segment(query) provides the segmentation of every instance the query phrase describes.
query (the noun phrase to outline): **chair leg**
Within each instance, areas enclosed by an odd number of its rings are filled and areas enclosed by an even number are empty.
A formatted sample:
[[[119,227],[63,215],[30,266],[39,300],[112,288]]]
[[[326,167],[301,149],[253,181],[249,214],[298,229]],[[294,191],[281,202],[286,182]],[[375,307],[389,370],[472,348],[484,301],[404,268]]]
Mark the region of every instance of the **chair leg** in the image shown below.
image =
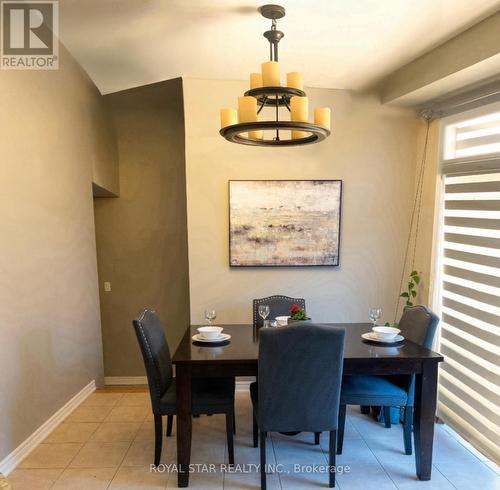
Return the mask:
[[[173,415],[168,415],[167,418],[167,430],[166,434],[169,438],[172,434],[173,418]]]
[[[161,457],[163,432],[162,425],[162,416],[156,414],[154,415],[155,437],[155,446],[154,465],[159,467]]]
[[[236,434],[236,421],[235,412],[233,412],[233,434]]]
[[[405,406],[404,412],[403,431],[404,443],[405,455],[412,455],[412,435],[413,413],[413,406]]]
[[[346,415],[346,405],[340,405],[339,408],[339,413],[338,432],[337,430],[338,437],[337,450],[337,454],[342,454],[343,446],[344,434]]]
[[[234,440],[233,415],[232,411],[231,413],[226,413],[226,428],[227,438],[228,452],[228,456],[229,464],[234,465]]]
[[[266,490],[266,432],[260,430],[260,461],[261,483],[261,490]]]
[[[336,449],[337,431],[330,431],[329,438],[329,487],[331,488],[335,487],[335,481],[336,459]]]
[[[257,421],[255,416],[255,412],[253,412],[253,447],[256,448],[258,447],[258,428]]]
[[[383,408],[384,421],[385,423],[385,428],[391,428],[391,407],[385,406]]]
[[[314,435],[314,443],[315,445],[319,445],[320,443],[320,438],[321,432],[315,432]]]

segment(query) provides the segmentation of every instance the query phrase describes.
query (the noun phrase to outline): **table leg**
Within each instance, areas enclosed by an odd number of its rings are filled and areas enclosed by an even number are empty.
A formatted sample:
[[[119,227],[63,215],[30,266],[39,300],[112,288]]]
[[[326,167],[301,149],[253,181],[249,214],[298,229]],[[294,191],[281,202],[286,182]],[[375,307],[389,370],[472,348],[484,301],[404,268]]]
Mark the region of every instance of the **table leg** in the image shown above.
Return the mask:
[[[176,430],[177,438],[177,453],[178,475],[178,487],[187,487],[189,484],[189,468],[191,451],[192,429],[191,404],[191,374],[189,366],[185,366],[181,364],[176,365],[177,426]]]
[[[414,439],[415,449],[416,471],[417,477],[421,480],[431,480],[434,427],[437,398],[437,383],[438,363],[434,362],[422,362],[422,372],[416,375],[414,413]]]

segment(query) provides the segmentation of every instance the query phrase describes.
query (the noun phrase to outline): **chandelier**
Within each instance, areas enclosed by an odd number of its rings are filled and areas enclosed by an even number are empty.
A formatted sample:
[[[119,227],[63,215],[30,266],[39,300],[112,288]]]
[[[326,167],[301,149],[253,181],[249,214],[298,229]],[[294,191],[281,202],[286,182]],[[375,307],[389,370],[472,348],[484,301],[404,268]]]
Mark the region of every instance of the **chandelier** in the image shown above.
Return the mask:
[[[331,113],[330,108],[321,107],[314,110],[314,124],[309,122],[308,98],[303,90],[303,75],[298,72],[287,73],[287,86],[281,86],[278,56],[278,43],[285,36],[282,31],[277,30],[277,20],[285,16],[285,8],[278,5],[264,5],[258,9],[263,17],[272,20],[271,29],[263,33],[270,45],[270,61],[261,64],[261,73],[250,73],[250,90],[245,91],[244,96],[238,97],[238,109],[224,108],[220,110],[221,122],[220,134],[230,142],[256,146],[286,146],[310,144],[321,141],[330,135],[330,125]],[[265,107],[274,113],[274,118],[270,120],[262,120],[258,117]],[[280,110],[283,106],[290,114],[290,120],[280,120]]]

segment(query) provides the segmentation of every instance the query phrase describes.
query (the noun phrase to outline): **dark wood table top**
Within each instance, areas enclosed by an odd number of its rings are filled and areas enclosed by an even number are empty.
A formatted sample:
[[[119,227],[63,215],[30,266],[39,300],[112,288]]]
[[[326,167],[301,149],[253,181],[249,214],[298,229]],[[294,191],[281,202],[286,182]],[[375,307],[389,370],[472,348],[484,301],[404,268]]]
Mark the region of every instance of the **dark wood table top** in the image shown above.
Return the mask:
[[[217,325],[224,328],[224,333],[231,334],[231,340],[226,345],[210,346],[204,346],[193,342],[191,336],[197,333],[197,326],[192,326],[187,330],[178,347],[173,358],[173,364],[220,364],[258,361],[258,348],[259,330],[250,325]],[[361,334],[371,330],[371,323],[327,323],[326,325],[345,328],[346,332],[344,355],[345,361],[369,361],[382,360],[386,363],[405,361],[422,361],[439,362],[443,361],[443,357],[439,354],[423,347],[409,340],[405,339],[402,344],[394,346],[380,346],[363,341]]]

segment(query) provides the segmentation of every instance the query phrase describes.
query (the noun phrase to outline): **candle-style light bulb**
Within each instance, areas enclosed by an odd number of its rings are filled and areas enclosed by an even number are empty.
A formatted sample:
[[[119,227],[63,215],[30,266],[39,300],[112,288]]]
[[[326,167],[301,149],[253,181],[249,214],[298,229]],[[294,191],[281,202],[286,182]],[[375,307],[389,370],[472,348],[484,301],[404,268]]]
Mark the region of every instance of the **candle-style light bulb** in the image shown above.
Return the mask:
[[[301,73],[299,72],[289,72],[291,73],[287,73],[287,87],[294,88],[301,90],[303,90],[304,85],[303,84],[303,77]]]
[[[329,130],[331,129],[331,109],[327,107],[322,107],[320,108],[315,108],[314,113],[314,123],[317,125]]]
[[[263,86],[267,87],[272,86],[280,86],[280,80],[279,63],[275,61],[269,61],[261,64],[262,70]]]
[[[250,89],[259,88],[263,86],[263,81],[262,74],[260,73],[251,73],[250,76]]]
[[[296,122],[308,122],[308,97],[293,96],[290,100],[291,121]],[[307,133],[303,131],[292,131],[292,139],[297,139],[306,137]]]
[[[251,122],[255,122],[258,120],[257,115],[257,99],[251,96],[243,96],[238,98],[238,118],[240,123]],[[255,139],[262,139],[263,135],[261,134],[264,132],[258,130],[258,131],[248,131],[248,137]]]
[[[222,128],[239,123],[238,122],[238,112],[236,109],[232,108],[224,108],[220,110],[221,128]]]

